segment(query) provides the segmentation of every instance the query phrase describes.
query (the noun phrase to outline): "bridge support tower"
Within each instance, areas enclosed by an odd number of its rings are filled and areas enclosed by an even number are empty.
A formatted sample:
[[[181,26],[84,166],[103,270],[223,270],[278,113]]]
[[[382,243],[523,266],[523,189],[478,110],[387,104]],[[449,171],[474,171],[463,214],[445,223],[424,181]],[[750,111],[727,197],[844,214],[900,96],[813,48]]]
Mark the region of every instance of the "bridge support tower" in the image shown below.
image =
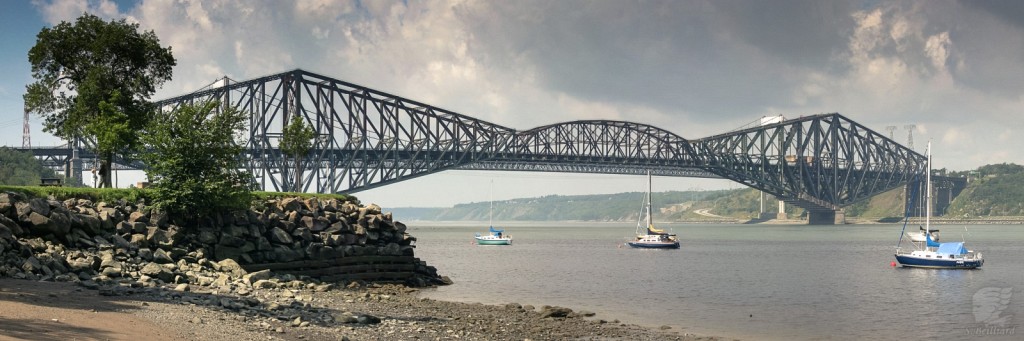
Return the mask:
[[[788,216],[785,210],[785,203],[783,200],[779,200],[778,205],[779,205],[777,214],[776,219],[780,220],[784,220],[788,219]]]
[[[833,211],[822,210],[808,211],[808,225],[826,225],[845,224],[845,210],[841,208]]]

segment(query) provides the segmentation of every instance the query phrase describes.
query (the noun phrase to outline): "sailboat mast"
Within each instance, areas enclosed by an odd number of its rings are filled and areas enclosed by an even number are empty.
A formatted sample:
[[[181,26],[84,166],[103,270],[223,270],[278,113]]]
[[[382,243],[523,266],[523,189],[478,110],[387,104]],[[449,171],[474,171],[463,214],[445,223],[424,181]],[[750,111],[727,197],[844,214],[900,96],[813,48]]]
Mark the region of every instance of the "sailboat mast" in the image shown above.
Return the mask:
[[[493,227],[493,180],[491,180],[489,188],[489,227]]]
[[[648,179],[648,183],[649,187],[647,193],[647,227],[649,228],[653,226],[652,221],[652,206],[653,204],[651,200],[652,198],[651,194],[652,190],[651,174],[649,170],[647,171]]]
[[[929,140],[927,147],[927,156],[926,169],[927,173],[926,178],[926,225],[925,223],[926,234],[930,234],[930,221],[932,205],[932,201],[931,174],[931,151],[930,149],[931,143]]]

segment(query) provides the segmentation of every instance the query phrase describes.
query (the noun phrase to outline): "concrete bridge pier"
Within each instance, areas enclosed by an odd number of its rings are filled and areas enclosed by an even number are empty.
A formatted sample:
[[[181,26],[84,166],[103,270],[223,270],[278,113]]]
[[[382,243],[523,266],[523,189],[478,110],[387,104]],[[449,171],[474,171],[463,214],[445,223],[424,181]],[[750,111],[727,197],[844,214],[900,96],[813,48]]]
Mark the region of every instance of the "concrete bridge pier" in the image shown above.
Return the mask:
[[[826,211],[824,210],[808,211],[808,225],[828,225],[845,224],[845,210],[841,208],[839,209]]]
[[[785,210],[785,202],[781,200],[780,200],[778,204],[779,208],[777,214],[776,219],[780,220],[784,220],[788,219],[788,216]]]

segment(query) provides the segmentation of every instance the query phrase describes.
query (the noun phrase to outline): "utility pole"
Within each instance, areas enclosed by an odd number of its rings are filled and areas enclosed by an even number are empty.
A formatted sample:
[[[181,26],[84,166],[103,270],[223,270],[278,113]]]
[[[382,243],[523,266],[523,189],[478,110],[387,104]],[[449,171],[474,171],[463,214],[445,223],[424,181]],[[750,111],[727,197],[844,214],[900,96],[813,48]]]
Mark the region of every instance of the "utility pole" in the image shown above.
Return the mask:
[[[907,136],[907,147],[913,150],[914,149],[913,142],[913,137],[912,133],[916,126],[915,124],[908,124],[910,125],[905,125],[904,127],[907,131],[908,135]]]
[[[886,130],[888,131],[890,140],[895,140],[894,137],[894,133],[896,129],[897,131],[897,126],[886,126]]]

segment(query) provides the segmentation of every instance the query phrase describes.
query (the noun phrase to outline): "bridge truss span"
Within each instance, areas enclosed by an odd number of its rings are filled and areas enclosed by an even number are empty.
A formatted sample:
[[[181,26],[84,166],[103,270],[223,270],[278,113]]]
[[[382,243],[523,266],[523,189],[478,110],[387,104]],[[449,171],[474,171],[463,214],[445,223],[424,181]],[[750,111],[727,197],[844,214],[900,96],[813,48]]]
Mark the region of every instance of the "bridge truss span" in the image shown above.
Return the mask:
[[[220,86],[156,102],[161,113],[169,112],[183,105],[219,101],[222,109],[235,108],[249,114],[247,129],[236,138],[246,146],[241,161],[255,183],[267,191],[330,192],[356,192],[446,170],[491,170],[623,174],[642,174],[649,170],[655,175],[731,179],[813,211],[832,211],[907,183],[925,170],[925,157],[837,113],[802,117],[693,140],[650,125],[622,121],[584,120],[552,124],[521,131],[390,94],[299,69],[240,82],[225,81]],[[311,151],[297,162],[279,148],[283,129],[296,116],[315,131]],[[49,157],[59,164],[75,153],[56,153]],[[45,149],[36,149],[36,155],[46,159]],[[137,163],[123,162],[130,167],[144,167]]]
[[[709,169],[723,177],[754,187],[811,210],[833,210],[903,185],[925,171],[925,157],[839,114],[826,114],[805,117],[713,136],[695,141],[698,152],[707,156]]]

